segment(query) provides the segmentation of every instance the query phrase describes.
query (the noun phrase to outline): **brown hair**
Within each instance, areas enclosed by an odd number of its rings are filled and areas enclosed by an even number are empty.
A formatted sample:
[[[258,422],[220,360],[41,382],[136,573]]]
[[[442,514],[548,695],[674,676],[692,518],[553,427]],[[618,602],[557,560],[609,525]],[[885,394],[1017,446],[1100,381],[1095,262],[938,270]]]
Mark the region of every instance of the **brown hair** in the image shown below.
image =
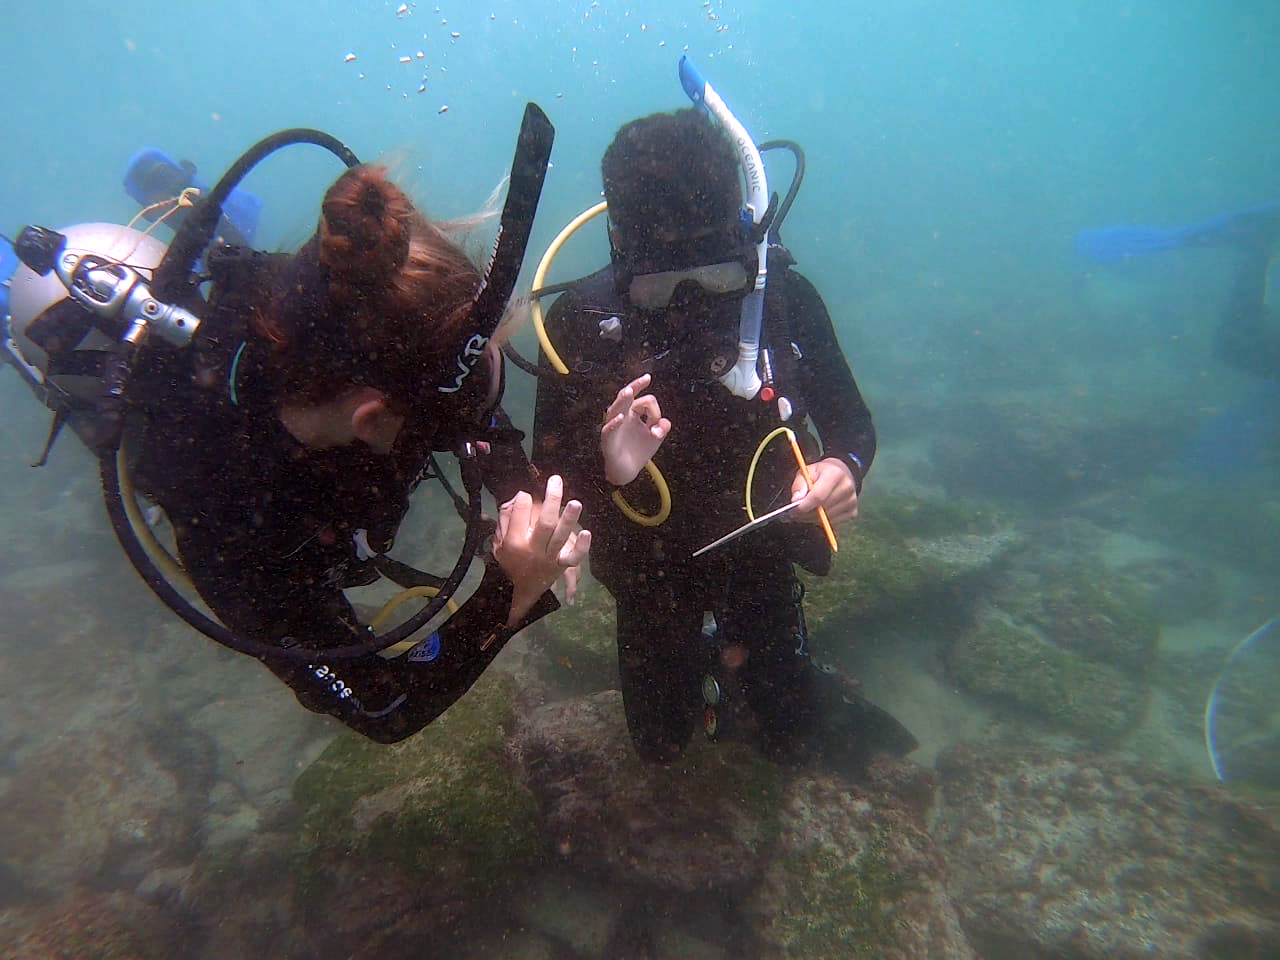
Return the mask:
[[[432,375],[452,360],[481,279],[480,272],[458,245],[426,218],[380,166],[363,165],[349,169],[326,191],[317,232],[293,259],[273,294],[251,320],[253,332],[273,345],[272,365],[278,396],[305,403],[326,403],[354,385],[370,385],[384,391],[393,405],[406,409],[430,384]]]

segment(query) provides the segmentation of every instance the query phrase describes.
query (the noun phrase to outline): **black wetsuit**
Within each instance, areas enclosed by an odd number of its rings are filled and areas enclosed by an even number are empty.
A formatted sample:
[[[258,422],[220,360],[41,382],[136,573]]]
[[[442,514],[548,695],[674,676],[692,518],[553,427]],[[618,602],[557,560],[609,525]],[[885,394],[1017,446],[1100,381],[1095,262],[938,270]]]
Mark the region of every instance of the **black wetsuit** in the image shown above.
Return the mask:
[[[370,639],[342,593],[342,588],[371,582],[377,576],[369,562],[360,560],[353,537],[362,529],[375,550],[387,550],[432,450],[456,450],[459,440],[489,441],[493,451],[483,458],[485,486],[502,502],[533,481],[519,433],[500,409],[480,423],[468,416],[444,425],[430,438],[401,437],[390,456],[376,456],[361,442],[323,451],[304,448],[281,424],[263,372],[265,348],[249,346],[242,354],[243,324],[224,309],[206,324],[201,350],[166,356],[138,376],[146,412],[136,443],[135,485],[157,501],[173,524],[184,569],[208,605],[233,633],[261,642],[319,648],[350,645]],[[517,630],[556,608],[554,596],[548,591],[515,629],[505,628],[513,587],[490,556],[479,588],[435,634],[404,655],[388,660],[374,654],[342,661],[264,657],[259,659],[288,685],[307,709],[329,714],[374,740],[393,743],[420,730],[464,694]],[[473,379],[483,394],[481,370]]]
[[[759,442],[780,423],[771,405],[733,397],[713,376],[736,357],[738,301],[727,297],[693,325],[671,314],[630,311],[615,290],[612,268],[605,268],[562,296],[549,311],[547,333],[573,375],[560,377],[542,357],[535,418],[534,461],[542,472],[559,472],[584,501],[583,524],[593,532],[591,570],[617,600],[620,678],[630,730],[638,752],[647,759],[670,759],[683,748],[703,714],[702,679],[709,672],[725,675],[716,655],[732,647],[747,658],[732,680],[758,722],[766,748],[789,753],[815,721],[814,671],[806,654],[803,616],[793,562],[825,575],[831,557],[820,527],[809,523],[777,523],[693,560],[691,553],[743,523],[746,474]],[[823,455],[848,462],[859,485],[876,451],[873,423],[835,336],[827,309],[813,286],[795,271],[774,268],[771,258],[764,341],[772,348],[780,391],[811,417],[823,441]],[[628,521],[613,502],[599,447],[602,416],[620,388],[645,371],[654,374],[651,390],[674,427],[654,459],[671,489],[670,519],[655,528]],[[780,437],[768,447],[755,474],[753,505],[757,513],[788,500],[796,466],[787,441]],[[644,472],[624,493],[640,512],[653,513],[658,501]],[[616,315],[622,322],[620,339],[602,336],[600,322]],[[716,640],[703,638],[704,612],[714,612],[719,628]],[[810,462],[818,452],[813,437],[798,429]]]
[[[1273,236],[1267,242],[1245,247],[1225,313],[1217,333],[1217,351],[1220,359],[1241,372],[1267,379],[1280,379],[1280,318],[1265,302],[1268,272],[1273,256],[1279,256],[1277,239]]]

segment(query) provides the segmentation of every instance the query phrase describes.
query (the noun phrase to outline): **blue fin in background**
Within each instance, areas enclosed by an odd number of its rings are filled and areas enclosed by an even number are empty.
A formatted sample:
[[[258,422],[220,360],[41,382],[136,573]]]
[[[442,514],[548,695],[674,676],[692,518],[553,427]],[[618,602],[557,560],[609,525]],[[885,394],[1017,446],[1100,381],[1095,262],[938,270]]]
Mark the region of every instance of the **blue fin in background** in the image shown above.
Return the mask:
[[[1190,245],[1252,245],[1274,241],[1280,237],[1280,202],[1271,202],[1231,213],[1223,214],[1198,223],[1166,228],[1143,226],[1121,225],[1085,230],[1077,234],[1075,244],[1078,253],[1088,259],[1101,263],[1113,263],[1135,257]]]

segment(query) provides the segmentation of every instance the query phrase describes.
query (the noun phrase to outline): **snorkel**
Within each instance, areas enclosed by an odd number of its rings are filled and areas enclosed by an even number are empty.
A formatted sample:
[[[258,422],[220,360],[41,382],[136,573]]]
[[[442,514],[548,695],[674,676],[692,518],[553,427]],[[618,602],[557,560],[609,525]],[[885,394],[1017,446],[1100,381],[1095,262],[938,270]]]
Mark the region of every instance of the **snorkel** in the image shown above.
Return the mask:
[[[744,227],[748,220],[753,227],[752,236],[756,237],[757,271],[753,288],[742,301],[739,335],[739,354],[735,365],[720,377],[720,381],[733,395],[752,400],[760,391],[762,383],[757,371],[767,275],[767,232],[762,227],[768,206],[768,190],[765,169],[759,150],[746,129],[688,58],[684,55],[679,62],[679,73],[682,86],[692,102],[706,109],[732,137],[746,182],[747,197],[743,213]]]

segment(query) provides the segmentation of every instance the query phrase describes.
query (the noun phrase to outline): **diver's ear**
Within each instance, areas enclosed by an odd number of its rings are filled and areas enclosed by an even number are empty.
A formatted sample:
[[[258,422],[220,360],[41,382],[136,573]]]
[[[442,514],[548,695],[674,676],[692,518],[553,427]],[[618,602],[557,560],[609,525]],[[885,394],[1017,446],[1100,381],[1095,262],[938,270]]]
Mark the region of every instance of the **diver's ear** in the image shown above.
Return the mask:
[[[358,398],[351,410],[351,430],[354,437],[364,442],[376,453],[385,454],[390,452],[397,436],[404,423],[404,417],[392,411],[388,405],[386,397],[379,391],[372,390]]]

